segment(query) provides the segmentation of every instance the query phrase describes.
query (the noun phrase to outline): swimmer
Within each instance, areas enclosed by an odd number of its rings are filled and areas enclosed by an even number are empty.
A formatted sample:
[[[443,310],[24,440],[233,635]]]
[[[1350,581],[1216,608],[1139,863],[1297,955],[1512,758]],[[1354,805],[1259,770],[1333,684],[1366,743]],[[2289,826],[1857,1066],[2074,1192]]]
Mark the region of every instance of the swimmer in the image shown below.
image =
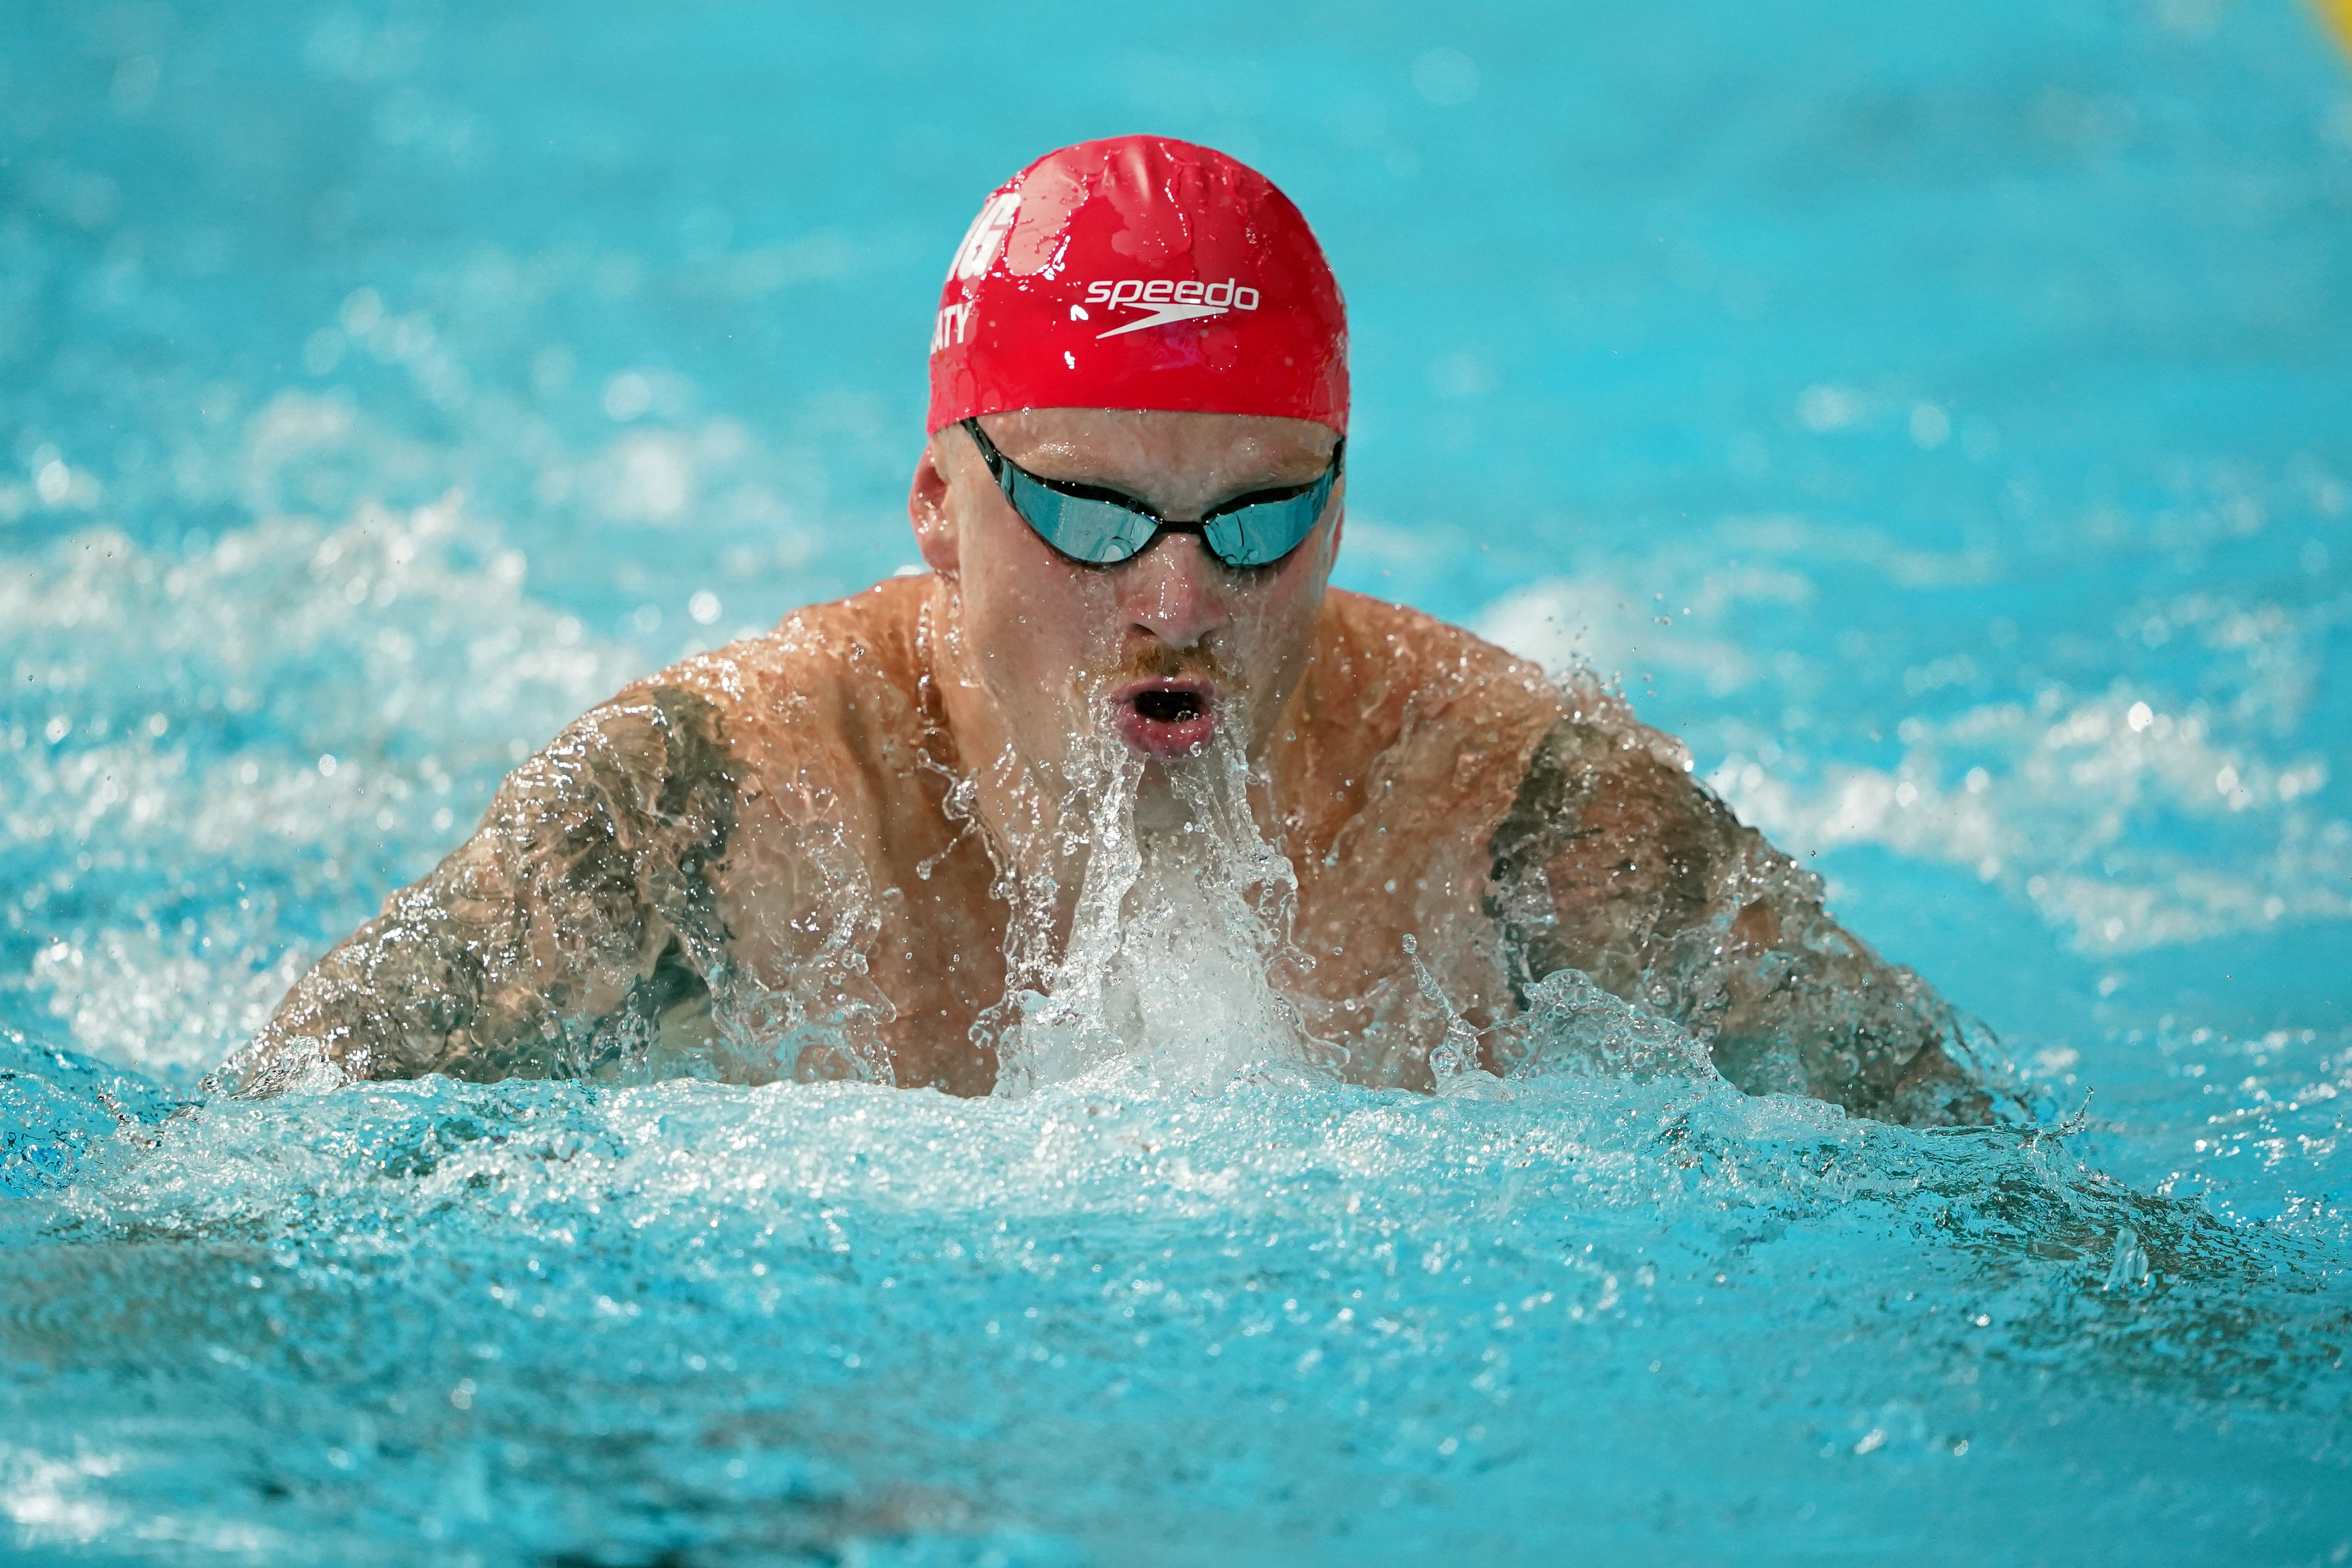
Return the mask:
[[[1349,384],[1342,296],[1304,217],[1263,175],[1208,148],[1130,136],[1054,152],[990,195],[952,259],[930,342],[929,438],[916,461],[908,506],[925,572],[790,616],[772,631],[665,669],[588,713],[504,782],[476,836],[312,968],[221,1078],[244,1093],[439,1072],[469,1079],[683,1070],[739,1079],[858,1077],[971,1096],[997,1089],[1008,1041],[1087,924],[1129,919],[1134,900],[1098,895],[1109,839],[1129,829],[1143,860],[1223,798],[1262,856],[1252,897],[1276,926],[1263,973],[1328,1069],[1356,1082],[1432,1089],[1442,1072],[1511,1070],[1538,984],[1564,969],[1682,1025],[1741,1089],[1811,1095],[1871,1118],[1948,1125],[1990,1115],[1960,1020],[1912,972],[1884,961],[1825,913],[1821,886],[1693,779],[1685,753],[1594,683],[1564,680],[1414,610],[1328,586],[1344,527]]]

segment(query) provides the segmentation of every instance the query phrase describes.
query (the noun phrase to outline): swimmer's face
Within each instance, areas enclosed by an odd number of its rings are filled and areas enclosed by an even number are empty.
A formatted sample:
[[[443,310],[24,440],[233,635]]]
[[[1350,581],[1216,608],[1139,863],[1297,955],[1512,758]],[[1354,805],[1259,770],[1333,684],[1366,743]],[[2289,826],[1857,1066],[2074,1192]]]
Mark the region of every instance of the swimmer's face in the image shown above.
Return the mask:
[[[1220,726],[1237,726],[1256,752],[1304,673],[1340,531],[1344,480],[1305,542],[1272,565],[1236,570],[1210,555],[1198,534],[1163,532],[1136,558],[1109,566],[1085,565],[1055,552],[1011,507],[967,431],[952,425],[933,437],[917,470],[909,505],[923,558],[940,576],[953,604],[964,675],[989,693],[1008,742],[1027,761],[1059,766],[1074,735],[1107,730],[1144,756],[1170,763],[1202,751]],[[1328,468],[1338,437],[1323,425],[1291,418],[1174,412],[1048,409],[985,416],[981,423],[1005,458],[1042,478],[1109,488],[1146,503],[1160,517],[1188,521],[1238,495],[1310,483]]]

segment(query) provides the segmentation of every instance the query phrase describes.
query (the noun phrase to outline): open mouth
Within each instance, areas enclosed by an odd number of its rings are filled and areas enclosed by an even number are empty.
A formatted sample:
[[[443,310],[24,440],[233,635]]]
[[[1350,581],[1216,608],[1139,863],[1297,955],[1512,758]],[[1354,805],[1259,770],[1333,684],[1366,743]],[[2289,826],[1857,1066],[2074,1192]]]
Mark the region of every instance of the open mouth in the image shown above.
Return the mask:
[[[1147,690],[1138,695],[1131,702],[1135,711],[1147,720],[1156,722],[1171,723],[1188,721],[1205,713],[1205,705],[1198,692],[1180,689]]]
[[[1123,738],[1137,750],[1160,759],[1196,755],[1213,737],[1216,726],[1214,691],[1204,681],[1166,680],[1131,686],[1114,696]]]

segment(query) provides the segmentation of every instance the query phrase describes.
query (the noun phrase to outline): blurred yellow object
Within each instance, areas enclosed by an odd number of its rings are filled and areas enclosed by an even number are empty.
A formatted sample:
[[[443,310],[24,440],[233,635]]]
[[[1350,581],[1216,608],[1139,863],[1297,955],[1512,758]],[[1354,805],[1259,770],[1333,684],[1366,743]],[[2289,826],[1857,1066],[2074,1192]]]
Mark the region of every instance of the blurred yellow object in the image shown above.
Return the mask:
[[[2338,39],[2348,50],[2352,50],[2352,0],[2315,0],[2323,18],[2332,25]]]

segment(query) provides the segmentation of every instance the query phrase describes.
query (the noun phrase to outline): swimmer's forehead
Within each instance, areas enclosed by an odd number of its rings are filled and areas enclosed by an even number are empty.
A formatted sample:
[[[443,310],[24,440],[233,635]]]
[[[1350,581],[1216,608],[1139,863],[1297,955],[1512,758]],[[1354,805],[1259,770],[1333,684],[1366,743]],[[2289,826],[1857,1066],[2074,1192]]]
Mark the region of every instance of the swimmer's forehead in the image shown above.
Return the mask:
[[[1307,483],[1328,467],[1339,437],[1328,426],[1313,420],[1273,416],[1101,408],[1034,408],[983,416],[982,425],[1004,456],[1042,477],[1112,485],[1150,494],[1173,485],[1236,490]],[[951,426],[940,438],[962,439]]]

